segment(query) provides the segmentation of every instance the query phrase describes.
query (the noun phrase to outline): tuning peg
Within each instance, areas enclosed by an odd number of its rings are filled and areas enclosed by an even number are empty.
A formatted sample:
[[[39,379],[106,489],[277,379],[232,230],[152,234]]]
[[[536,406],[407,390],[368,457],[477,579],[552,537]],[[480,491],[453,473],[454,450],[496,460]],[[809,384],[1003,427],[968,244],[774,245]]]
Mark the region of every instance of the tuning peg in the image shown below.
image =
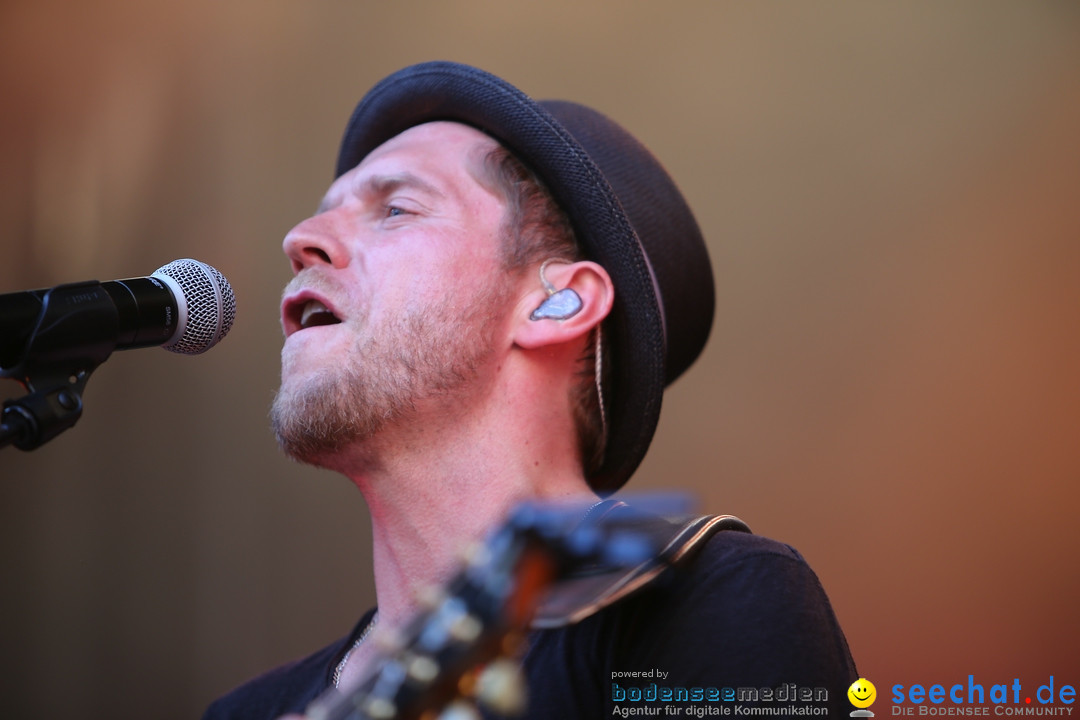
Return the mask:
[[[480,674],[476,682],[475,694],[481,703],[500,715],[521,715],[527,708],[527,684],[518,663],[502,657],[488,664]]]
[[[446,598],[446,593],[443,588],[437,585],[427,585],[420,589],[415,596],[415,600],[418,607],[424,610],[432,610],[442,604]]]
[[[470,614],[466,614],[454,619],[449,626],[449,631],[452,638],[459,642],[468,644],[473,642],[480,636],[484,629],[484,625],[481,619],[474,615]]]
[[[405,646],[405,638],[400,630],[386,626],[382,626],[373,632],[368,642],[372,643],[380,655],[387,656],[393,655],[402,650]]]
[[[437,720],[482,720],[482,717],[476,708],[473,704],[462,699],[458,699],[447,705],[437,717]]]
[[[491,560],[492,555],[491,551],[484,543],[478,542],[472,542],[459,553],[459,558],[463,565],[471,567],[479,567],[488,564]]]
[[[393,720],[397,715],[397,708],[392,701],[383,698],[371,698],[362,709],[371,720]]]
[[[426,684],[430,683],[436,679],[440,671],[440,667],[436,660],[426,655],[416,655],[407,659],[405,663],[406,671],[411,678],[422,683]]]

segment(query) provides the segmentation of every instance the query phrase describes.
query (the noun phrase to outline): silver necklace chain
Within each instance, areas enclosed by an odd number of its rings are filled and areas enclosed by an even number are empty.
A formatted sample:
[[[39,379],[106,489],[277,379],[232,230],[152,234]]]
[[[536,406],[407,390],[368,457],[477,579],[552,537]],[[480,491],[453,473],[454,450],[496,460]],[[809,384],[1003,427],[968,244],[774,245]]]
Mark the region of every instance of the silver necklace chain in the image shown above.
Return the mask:
[[[335,669],[332,680],[334,688],[340,688],[340,681],[347,663],[354,651],[358,649],[368,637],[373,630],[378,620],[378,611],[376,611],[363,631],[346,653]]]

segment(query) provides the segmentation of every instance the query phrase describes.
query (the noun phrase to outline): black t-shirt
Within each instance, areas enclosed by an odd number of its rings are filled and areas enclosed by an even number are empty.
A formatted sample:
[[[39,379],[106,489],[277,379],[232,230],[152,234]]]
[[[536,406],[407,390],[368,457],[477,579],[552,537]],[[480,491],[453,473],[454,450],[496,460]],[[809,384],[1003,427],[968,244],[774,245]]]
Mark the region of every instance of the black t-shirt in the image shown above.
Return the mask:
[[[845,639],[817,577],[794,548],[768,539],[739,532],[718,532],[688,565],[667,573],[645,589],[569,627],[531,632],[523,664],[529,687],[528,720],[563,720],[606,718],[614,716],[701,717],[727,715],[811,716],[837,718],[850,714],[845,691],[858,676]],[[334,668],[370,619],[370,610],[350,635],[300,661],[275,669],[239,687],[210,706],[203,720],[270,720],[288,712],[300,712],[330,685]]]

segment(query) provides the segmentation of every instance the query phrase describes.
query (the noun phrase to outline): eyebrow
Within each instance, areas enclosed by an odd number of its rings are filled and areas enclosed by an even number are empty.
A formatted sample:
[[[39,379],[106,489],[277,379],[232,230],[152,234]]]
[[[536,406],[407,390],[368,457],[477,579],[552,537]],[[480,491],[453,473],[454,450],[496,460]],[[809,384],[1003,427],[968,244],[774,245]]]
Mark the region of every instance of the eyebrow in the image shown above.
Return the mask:
[[[445,198],[445,193],[428,181],[413,173],[407,171],[388,175],[379,175],[371,176],[349,187],[346,192],[353,196],[369,198],[384,198],[401,189],[412,189],[436,198]],[[318,212],[323,212],[336,204],[325,197],[318,207]]]

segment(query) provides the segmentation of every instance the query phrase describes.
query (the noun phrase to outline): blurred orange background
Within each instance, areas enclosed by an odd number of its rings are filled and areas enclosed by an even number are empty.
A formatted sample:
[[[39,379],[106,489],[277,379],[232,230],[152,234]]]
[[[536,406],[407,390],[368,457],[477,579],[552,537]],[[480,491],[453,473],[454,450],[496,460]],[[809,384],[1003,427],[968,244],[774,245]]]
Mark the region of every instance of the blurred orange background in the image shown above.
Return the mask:
[[[332,174],[337,142],[353,104],[379,78],[414,61],[448,59],[479,65],[540,98],[562,97],[590,104],[622,122],[662,159],[685,192],[709,240],[718,286],[718,314],[705,355],[669,392],[654,447],[629,489],[686,488],[698,493],[703,511],[738,513],[759,533],[791,543],[807,557],[828,590],[860,668],[886,702],[892,684],[967,682],[1080,683],[1076,517],[1080,501],[1080,5],[1064,2],[765,3],[729,2],[511,3],[209,2],[9,0],[0,6],[0,294],[78,280],[140,276],[177,257],[196,257],[222,270],[237,290],[236,328],[220,347],[194,359],[154,351],[117,353],[90,379],[81,423],[37,452],[0,451],[0,694],[5,718],[192,718],[228,687],[342,635],[371,601],[368,524],[362,499],[346,480],[295,465],[279,455],[265,420],[278,372],[278,297],[290,271],[278,247],[287,230],[314,209]],[[1,381],[0,398],[22,394],[17,384]]]

